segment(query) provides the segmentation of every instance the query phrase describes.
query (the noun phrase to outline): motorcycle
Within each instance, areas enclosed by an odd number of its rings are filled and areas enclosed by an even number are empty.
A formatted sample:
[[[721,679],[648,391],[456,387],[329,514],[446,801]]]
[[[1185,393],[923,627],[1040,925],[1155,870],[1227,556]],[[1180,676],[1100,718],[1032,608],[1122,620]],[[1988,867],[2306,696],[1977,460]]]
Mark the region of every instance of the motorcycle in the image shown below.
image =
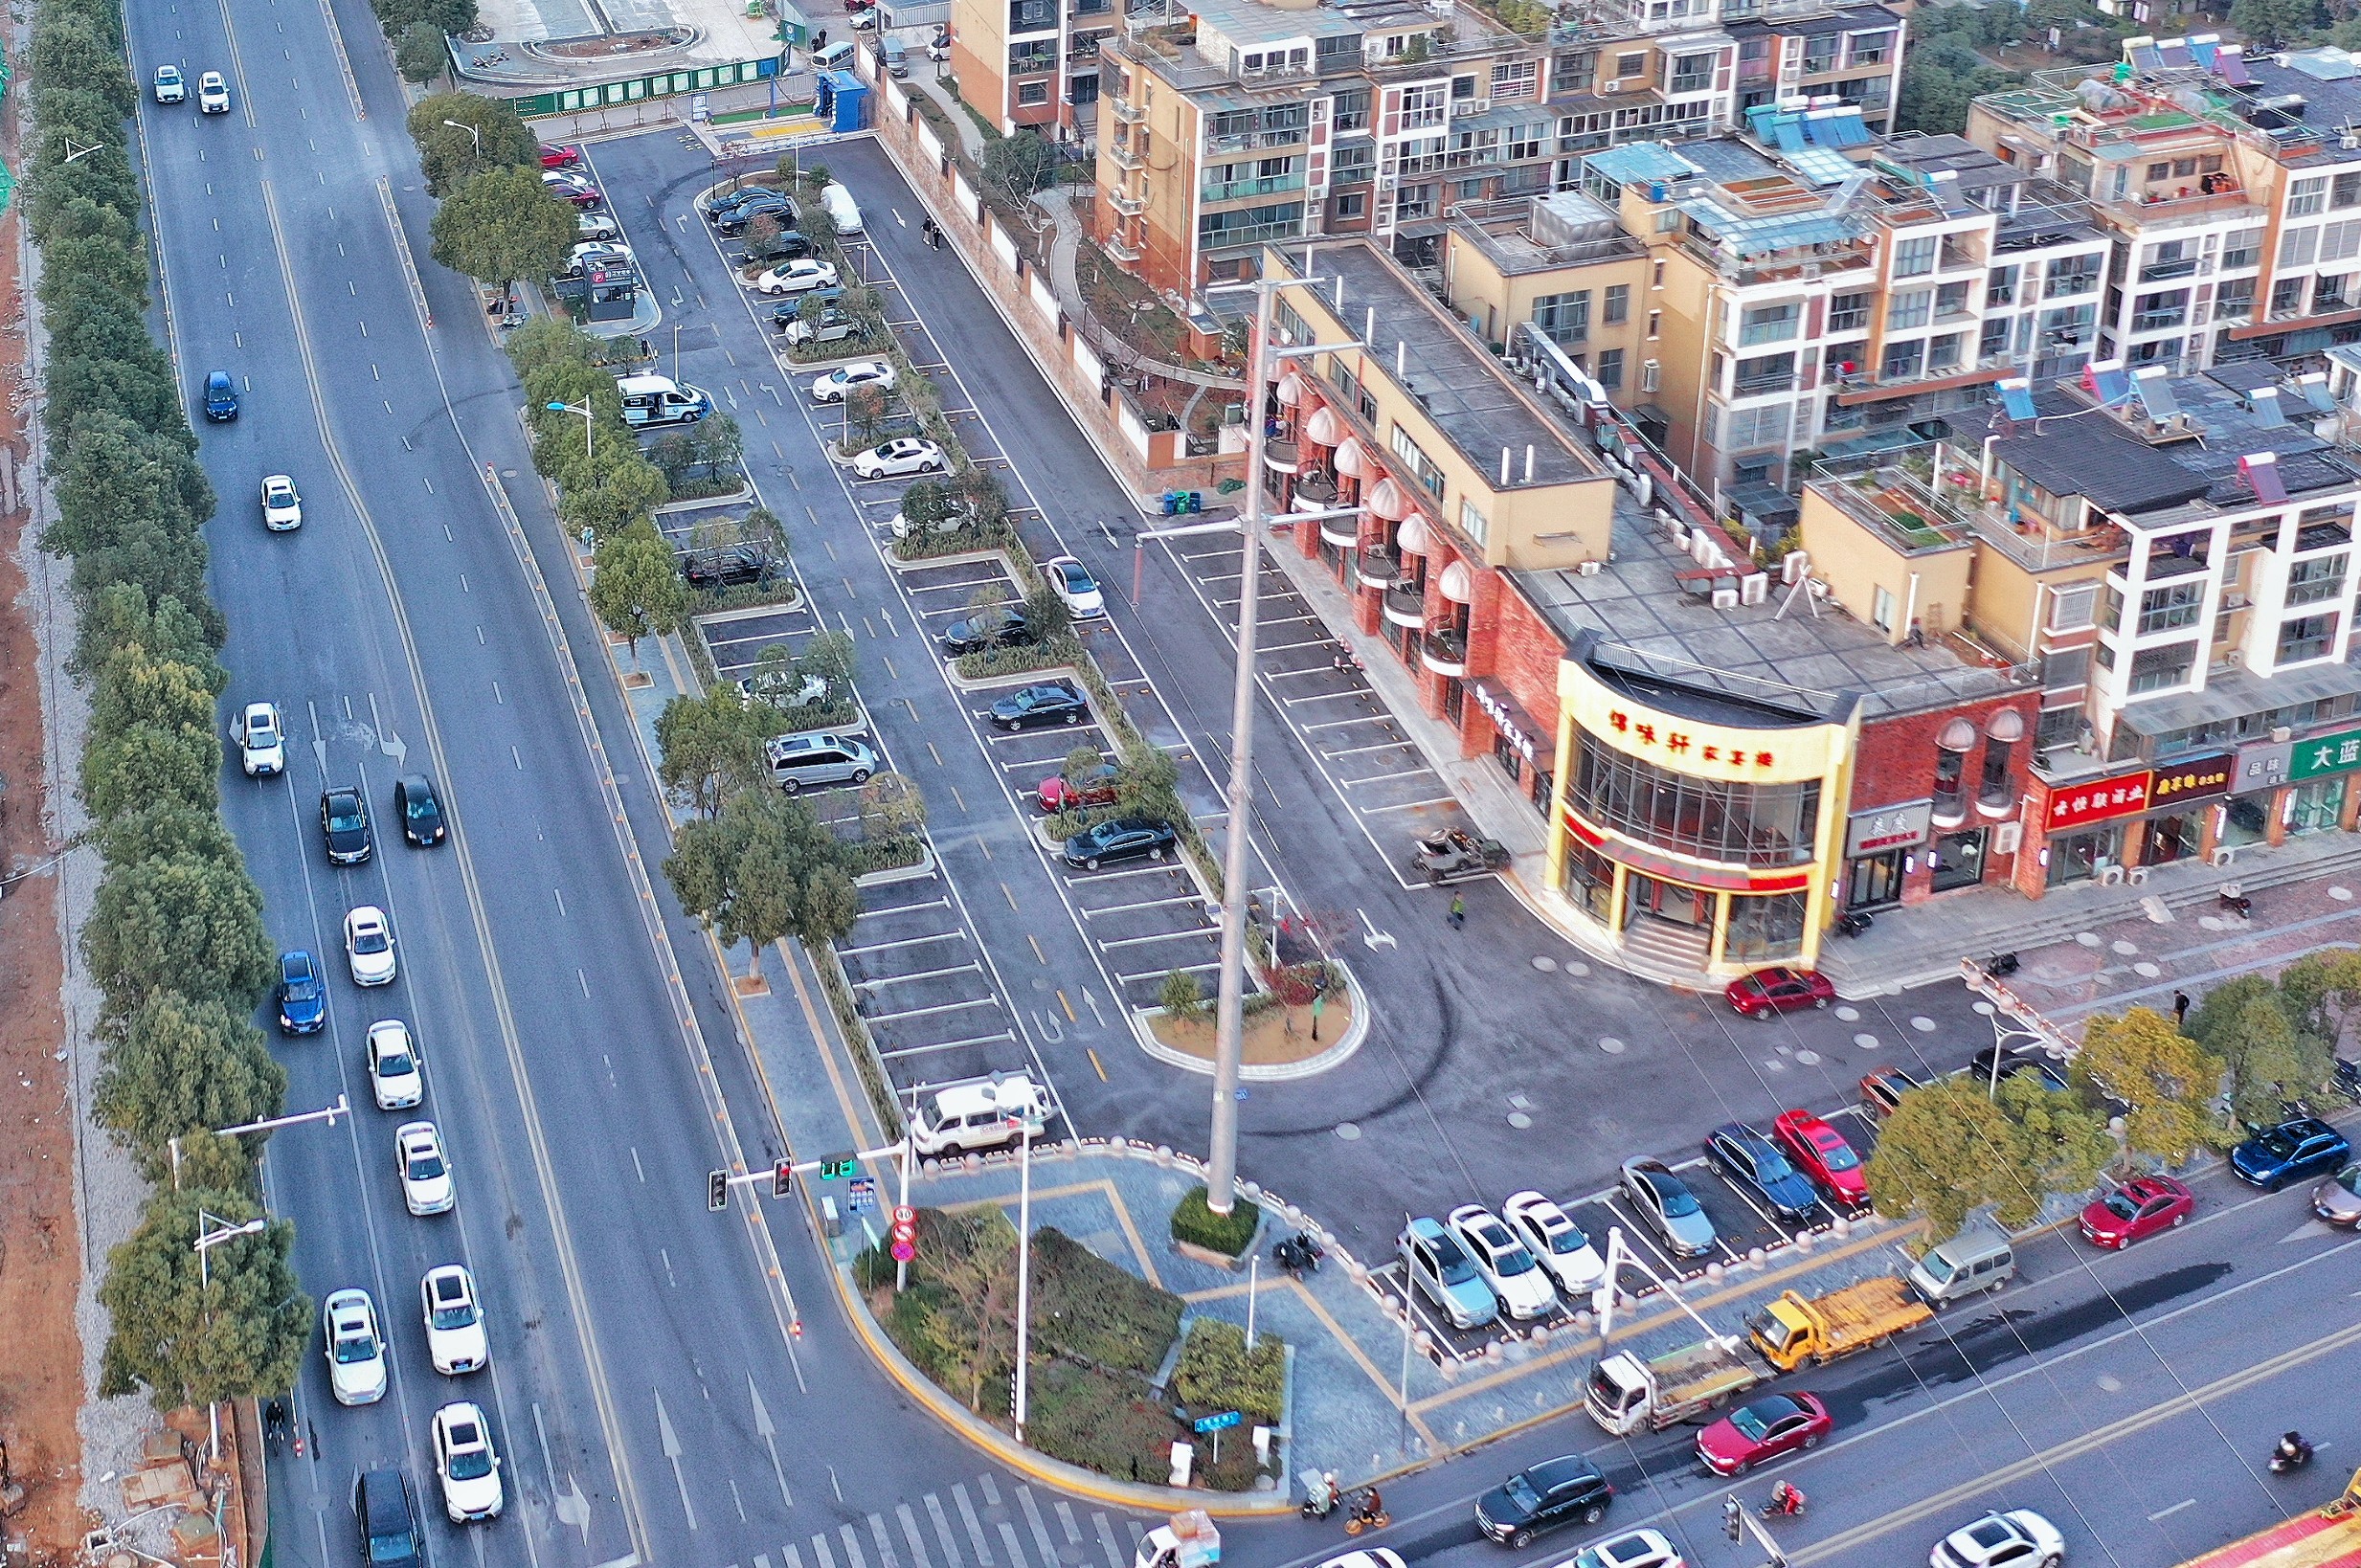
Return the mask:
[[[2234,890],[2225,888],[2217,894],[2217,904],[2219,907],[2243,919],[2251,918],[2251,899]]]
[[[1340,1497],[1333,1473],[1315,1473],[1307,1484],[1306,1496],[1300,1508],[1300,1515],[1305,1519],[1324,1520],[1334,1513],[1339,1505]]]
[[[1760,1516],[1765,1519],[1801,1517],[1805,1511],[1805,1497],[1801,1490],[1786,1482],[1780,1482],[1773,1488],[1769,1497],[1759,1509]]]
[[[1990,977],[1999,978],[2015,974],[2020,967],[2019,955],[2013,952],[1993,954],[1985,965],[1986,972]]]
[[[2293,1473],[2306,1467],[2314,1456],[2314,1445],[2296,1433],[2291,1432],[2282,1436],[2273,1452],[2268,1463],[2270,1471],[2275,1474]]]
[[[1874,924],[1874,915],[1866,911],[1846,910],[1839,913],[1835,920],[1835,930],[1838,934],[1850,937],[1856,936],[1870,930]]]
[[[2350,1101],[2361,1104],[2361,1061],[2337,1058],[2332,1083],[2337,1091]]]
[[[1365,1530],[1383,1530],[1390,1524],[1390,1514],[1383,1509],[1378,1493],[1372,1489],[1358,1499],[1352,1513],[1346,1520],[1345,1529],[1348,1535],[1358,1535]]]
[[[1282,1239],[1273,1248],[1274,1261],[1291,1274],[1297,1275],[1317,1271],[1320,1262],[1325,1256],[1324,1250],[1309,1231],[1304,1231],[1290,1239]]]

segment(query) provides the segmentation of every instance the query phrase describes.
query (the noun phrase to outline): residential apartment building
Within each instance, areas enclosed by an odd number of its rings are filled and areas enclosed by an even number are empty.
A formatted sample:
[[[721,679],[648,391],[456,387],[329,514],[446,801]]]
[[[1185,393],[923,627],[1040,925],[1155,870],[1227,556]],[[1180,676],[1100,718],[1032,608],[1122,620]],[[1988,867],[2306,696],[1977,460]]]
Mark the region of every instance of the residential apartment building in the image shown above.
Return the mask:
[[[2361,70],[2350,54],[2330,48],[2254,58],[2208,34],[2187,39],[2130,39],[2120,74],[2091,70],[2040,73],[2029,87],[1976,101],[1967,135],[2016,167],[2057,181],[2086,197],[2114,242],[2095,356],[2185,372],[2237,359],[2284,357],[2361,339]]]
[[[1431,8],[1407,0],[1203,0],[1182,18],[1157,10],[1133,15],[1103,59],[1095,235],[1119,262],[1169,296],[1195,302],[1205,283],[1249,271],[1265,243],[1369,233],[1419,265],[1438,260],[1451,213],[1460,208],[1575,188],[1584,153],[1640,139],[1710,134],[1733,126],[1748,102],[1803,95],[1858,108],[1871,125],[1889,117],[1905,31],[1898,15],[1878,6],[1833,7],[1787,0],[1614,0],[1538,38],[1517,34],[1473,7]],[[1004,39],[969,35],[970,56],[1005,56]]]
[[[1101,48],[1123,25],[1118,0],[951,0],[951,67],[962,97],[1005,135],[1028,127],[1055,141],[1087,142],[1092,137]]]

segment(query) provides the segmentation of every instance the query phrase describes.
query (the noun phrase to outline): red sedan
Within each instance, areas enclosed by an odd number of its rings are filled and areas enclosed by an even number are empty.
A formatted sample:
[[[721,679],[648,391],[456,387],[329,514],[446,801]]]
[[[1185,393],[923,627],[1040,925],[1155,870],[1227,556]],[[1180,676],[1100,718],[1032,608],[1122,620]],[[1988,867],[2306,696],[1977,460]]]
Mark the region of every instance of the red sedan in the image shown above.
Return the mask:
[[[1860,1158],[1841,1133],[1825,1120],[1804,1109],[1791,1109],[1777,1116],[1772,1123],[1773,1139],[1790,1158],[1837,1206],[1858,1210],[1869,1202]]]
[[[1061,773],[1043,779],[1037,787],[1036,799],[1041,811],[1051,814],[1067,810],[1113,804],[1116,798],[1115,782],[1118,771],[1113,764],[1103,764],[1084,779],[1074,781]]]
[[[1742,1015],[1761,1019],[1788,1011],[1830,1006],[1835,996],[1833,984],[1816,972],[1776,967],[1757,971],[1729,983],[1724,994],[1730,1005]]]
[[[546,169],[568,168],[581,163],[581,154],[578,148],[573,146],[544,144],[539,146],[540,166]]]
[[[2183,1184],[2167,1176],[2138,1177],[2087,1206],[2080,1216],[2080,1226],[2084,1237],[2099,1246],[2118,1250],[2131,1242],[2184,1223],[2193,1211],[2193,1197]]]
[[[1814,1395],[1802,1392],[1770,1396],[1739,1409],[1701,1430],[1696,1442],[1699,1458],[1714,1473],[1723,1476],[1739,1476],[1761,1464],[1788,1454],[1814,1447],[1833,1428],[1833,1420],[1823,1402]]]

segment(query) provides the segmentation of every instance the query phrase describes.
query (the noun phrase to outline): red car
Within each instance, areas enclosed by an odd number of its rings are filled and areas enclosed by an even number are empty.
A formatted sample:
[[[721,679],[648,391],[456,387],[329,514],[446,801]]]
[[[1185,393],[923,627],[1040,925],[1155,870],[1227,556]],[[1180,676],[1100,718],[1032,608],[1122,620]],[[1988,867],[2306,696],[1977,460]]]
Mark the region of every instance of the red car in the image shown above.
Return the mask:
[[[1112,764],[1103,764],[1081,781],[1070,780],[1062,773],[1043,779],[1037,787],[1036,800],[1040,810],[1047,815],[1067,810],[1113,804],[1116,798],[1115,781],[1119,771]]]
[[[1919,1079],[1898,1067],[1887,1065],[1874,1069],[1858,1081],[1863,1108],[1880,1120],[1892,1114],[1903,1095],[1923,1086]]]
[[[545,169],[567,168],[578,164],[582,159],[578,147],[545,144],[539,146],[540,165]]]
[[[1860,1158],[1841,1133],[1825,1120],[1804,1109],[1791,1109],[1777,1116],[1772,1123],[1772,1139],[1833,1203],[1850,1211],[1864,1208],[1869,1202]]]
[[[1826,1008],[1836,997],[1832,983],[1815,972],[1776,967],[1760,970],[1731,982],[1725,990],[1725,998],[1739,1014],[1765,1019],[1774,1014],[1810,1007]]]
[[[2120,1249],[2131,1242],[2184,1223],[2193,1211],[2193,1197],[2184,1185],[2170,1177],[2151,1176],[2134,1179],[2087,1206],[2080,1216],[2080,1226],[2084,1237],[2100,1247]]]
[[[1823,1402],[1814,1395],[1803,1392],[1767,1396],[1705,1427],[1696,1439],[1699,1458],[1716,1475],[1738,1476],[1763,1463],[1814,1446],[1833,1429],[1833,1420]]]

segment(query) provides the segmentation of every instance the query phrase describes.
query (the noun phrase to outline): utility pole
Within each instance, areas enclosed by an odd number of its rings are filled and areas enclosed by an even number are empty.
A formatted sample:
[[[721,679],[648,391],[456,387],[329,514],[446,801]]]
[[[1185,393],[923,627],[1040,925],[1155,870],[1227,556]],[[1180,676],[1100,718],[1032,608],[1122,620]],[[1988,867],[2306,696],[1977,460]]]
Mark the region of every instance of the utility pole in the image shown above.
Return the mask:
[[[1027,1116],[1023,1123],[1021,1156],[1020,1233],[1015,1379],[1013,1409],[1015,1435],[1020,1446],[1023,1444],[1027,1411],[1029,1332],[1030,1147],[1036,1127],[1035,1119]]]
[[[258,1234],[267,1229],[269,1222],[263,1216],[239,1223],[233,1223],[203,1210],[199,1210],[199,1233],[194,1240],[194,1247],[200,1263],[200,1295],[205,1304],[207,1324],[210,1330],[213,1317],[213,1306],[210,1299],[210,1278],[209,1254],[212,1247],[229,1241]],[[208,1400],[209,1461],[217,1465],[219,1456],[218,1401]],[[209,1222],[214,1229],[205,1229]]]

